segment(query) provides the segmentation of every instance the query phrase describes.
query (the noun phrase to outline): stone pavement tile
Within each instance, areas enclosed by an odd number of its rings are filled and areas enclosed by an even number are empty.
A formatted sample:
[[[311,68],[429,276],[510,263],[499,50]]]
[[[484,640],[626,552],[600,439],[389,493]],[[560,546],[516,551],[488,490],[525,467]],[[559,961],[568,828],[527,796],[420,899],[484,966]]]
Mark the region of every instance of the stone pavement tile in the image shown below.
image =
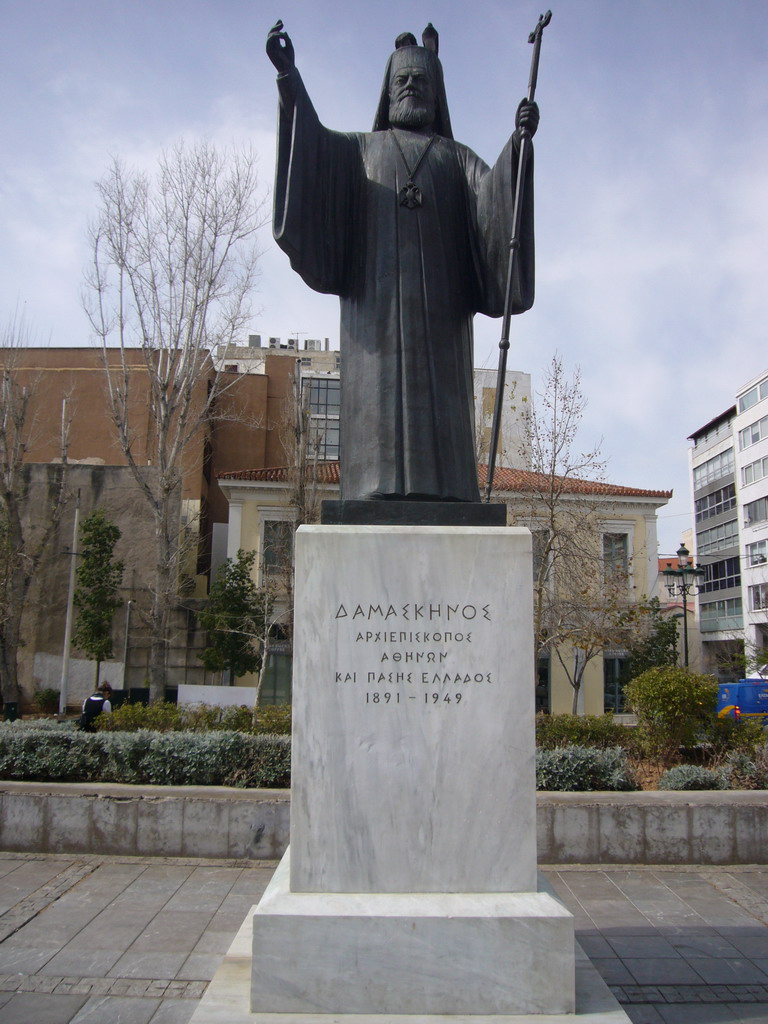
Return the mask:
[[[663,1018],[659,1014],[655,1006],[648,1004],[641,1004],[639,1005],[628,1005],[622,1007],[633,1024],[664,1024]]]
[[[704,961],[692,959],[688,962],[692,968],[698,972],[703,980],[709,985],[760,984],[768,984],[768,975],[751,961],[745,958],[717,958]]]
[[[701,984],[701,976],[682,958],[673,959],[669,958],[637,957],[624,957],[622,961],[624,965],[631,974],[637,984],[664,985],[674,985]]]
[[[154,951],[133,952],[128,950],[115,964],[108,973],[109,977],[141,978],[153,980],[173,979],[187,958],[187,953],[161,953]]]
[[[768,1021],[768,1002],[763,1003],[743,1004],[729,1004],[729,1008],[736,1014],[736,1019],[742,1024],[766,1024]]]
[[[55,954],[55,948],[37,949],[12,946],[12,938],[0,945],[0,975],[7,975],[19,973],[26,975],[33,974],[40,970]]]
[[[92,950],[84,950],[73,948],[69,946],[58,953],[41,968],[39,973],[54,975],[61,977],[104,977],[123,954],[121,950],[110,949]]]
[[[679,958],[680,954],[660,935],[622,935],[608,934],[607,940],[614,951],[620,958],[631,957]]]
[[[701,933],[666,935],[668,942],[679,954],[687,959],[705,958],[723,956],[739,956],[739,949],[714,930],[710,930],[708,934]]]
[[[155,1014],[151,1019],[150,1024],[188,1024],[197,1007],[196,1001],[168,999],[162,1001]]]
[[[676,1004],[674,1005],[658,1005],[657,1009],[664,1024],[730,1024],[738,1019],[733,1010],[724,1005],[704,1004]]]
[[[250,897],[254,904],[262,894],[274,873],[274,867],[263,867],[259,868],[246,868],[242,870],[239,877],[234,884],[231,891],[233,895]]]
[[[126,922],[121,915],[115,914],[110,921],[109,916],[103,916],[84,927],[81,931],[62,947],[62,951],[74,953],[89,953],[94,954],[107,950],[126,951],[144,929],[149,921],[141,920],[133,922]]]
[[[13,858],[0,857],[0,879],[4,876],[20,867],[27,862],[26,859],[22,858],[12,859]]]
[[[96,996],[90,998],[71,1019],[71,1024],[121,1024],[148,1024],[158,1007],[158,999],[103,996]]]
[[[728,940],[744,955],[753,959],[758,958],[768,958],[768,928],[765,928],[762,934],[746,934],[740,935],[736,932],[729,935]]]
[[[231,930],[224,931],[207,928],[191,951],[192,954],[217,954],[222,955],[227,952],[232,942],[233,934]],[[605,948],[608,952],[602,955],[613,955],[606,942]],[[581,936],[577,936],[579,942],[583,944]]]
[[[703,919],[704,923],[721,931],[726,928],[753,927],[755,923],[755,918],[722,895],[713,894],[706,897],[692,897],[687,899],[689,906]]]
[[[609,985],[613,986],[626,984],[630,985],[634,984],[635,980],[619,958],[612,958],[591,958],[592,965],[596,968],[605,982]]]
[[[3,913],[22,899],[49,883],[70,865],[71,861],[46,859],[25,861],[20,867],[0,878],[0,913]]]
[[[587,956],[591,958],[596,957],[610,958],[615,955],[613,949],[605,937],[599,934],[585,934],[577,931],[576,938],[581,947]]]
[[[150,952],[154,951],[161,952],[171,949],[177,952],[191,952],[211,920],[212,915],[206,912],[184,911],[172,911],[165,909],[153,918],[136,938],[130,947],[130,951]]]
[[[0,1024],[68,1024],[86,1001],[87,997],[76,995],[52,995],[40,993],[20,993],[12,996],[0,1009]]]
[[[201,980],[210,981],[214,975],[223,958],[223,954],[212,953],[205,954],[191,953],[175,976],[180,980]]]

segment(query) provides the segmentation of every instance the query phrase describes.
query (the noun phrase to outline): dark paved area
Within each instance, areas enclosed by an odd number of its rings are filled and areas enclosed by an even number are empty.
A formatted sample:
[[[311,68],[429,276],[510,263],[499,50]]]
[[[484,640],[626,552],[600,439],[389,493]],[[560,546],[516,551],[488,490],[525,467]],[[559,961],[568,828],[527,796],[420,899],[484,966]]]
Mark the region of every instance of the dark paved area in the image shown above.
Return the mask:
[[[257,901],[276,866],[272,863],[0,854],[0,1024],[186,1024],[250,906]],[[575,916],[579,940],[635,1024],[704,1024],[736,1021],[768,1024],[768,868],[659,868],[603,869],[588,866],[546,869],[548,879]]]
[[[547,869],[549,881],[575,916],[577,938],[634,1024],[707,1024],[711,1022],[768,1022],[768,868],[619,868],[605,870],[587,867]]]

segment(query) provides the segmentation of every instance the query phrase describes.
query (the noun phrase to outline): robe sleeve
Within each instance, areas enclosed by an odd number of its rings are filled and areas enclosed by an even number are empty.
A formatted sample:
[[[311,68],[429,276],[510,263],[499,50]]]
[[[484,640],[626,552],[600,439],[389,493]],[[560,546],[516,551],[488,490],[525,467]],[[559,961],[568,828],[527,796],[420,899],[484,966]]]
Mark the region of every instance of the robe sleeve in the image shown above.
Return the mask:
[[[356,224],[359,189],[360,148],[356,136],[332,132],[321,125],[298,72],[294,70],[277,78],[280,99],[277,161],[274,198],[273,235],[278,244],[289,257],[292,267],[313,290],[342,295],[349,290],[352,271],[352,241]]]
[[[481,295],[478,311],[492,317],[503,316],[513,223],[513,210],[519,158],[519,141],[516,133],[508,141],[493,168],[489,168],[470,152],[466,167],[469,184],[475,198],[478,252]],[[525,311],[533,306],[535,278],[534,265],[533,174],[533,150],[529,146],[520,224],[520,246],[512,292],[512,312],[516,314]]]

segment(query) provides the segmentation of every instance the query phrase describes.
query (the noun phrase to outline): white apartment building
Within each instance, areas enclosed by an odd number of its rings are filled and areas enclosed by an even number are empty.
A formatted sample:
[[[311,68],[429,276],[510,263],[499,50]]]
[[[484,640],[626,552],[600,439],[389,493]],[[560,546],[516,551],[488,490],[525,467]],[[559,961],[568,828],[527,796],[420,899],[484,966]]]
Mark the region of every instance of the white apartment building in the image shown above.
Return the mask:
[[[701,634],[705,669],[727,679],[738,674],[738,655],[743,651],[749,659],[768,646],[768,370],[738,390],[735,404],[693,433],[690,454],[694,518],[694,559],[706,570],[697,599],[697,612]]]
[[[760,376],[747,383],[736,395],[737,411],[734,421],[735,455],[741,536],[741,567],[744,634],[747,653],[768,648],[768,371],[764,371]]]

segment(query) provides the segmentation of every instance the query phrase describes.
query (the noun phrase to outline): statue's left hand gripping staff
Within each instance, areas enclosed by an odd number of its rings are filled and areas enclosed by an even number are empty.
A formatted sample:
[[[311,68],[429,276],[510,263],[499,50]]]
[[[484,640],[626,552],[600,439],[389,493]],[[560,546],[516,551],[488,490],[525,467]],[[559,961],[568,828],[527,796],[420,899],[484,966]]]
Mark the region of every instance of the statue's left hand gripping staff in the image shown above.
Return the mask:
[[[534,102],[543,29],[549,24],[552,14],[548,11],[539,17],[538,24],[527,40],[534,46],[527,95],[518,108],[516,123],[520,136],[518,168],[513,210],[513,224],[502,326],[502,333],[499,345],[500,353],[487,473],[485,500],[490,501],[500,429],[510,328],[513,286],[520,244],[519,240],[528,147],[538,125],[538,109]]]

